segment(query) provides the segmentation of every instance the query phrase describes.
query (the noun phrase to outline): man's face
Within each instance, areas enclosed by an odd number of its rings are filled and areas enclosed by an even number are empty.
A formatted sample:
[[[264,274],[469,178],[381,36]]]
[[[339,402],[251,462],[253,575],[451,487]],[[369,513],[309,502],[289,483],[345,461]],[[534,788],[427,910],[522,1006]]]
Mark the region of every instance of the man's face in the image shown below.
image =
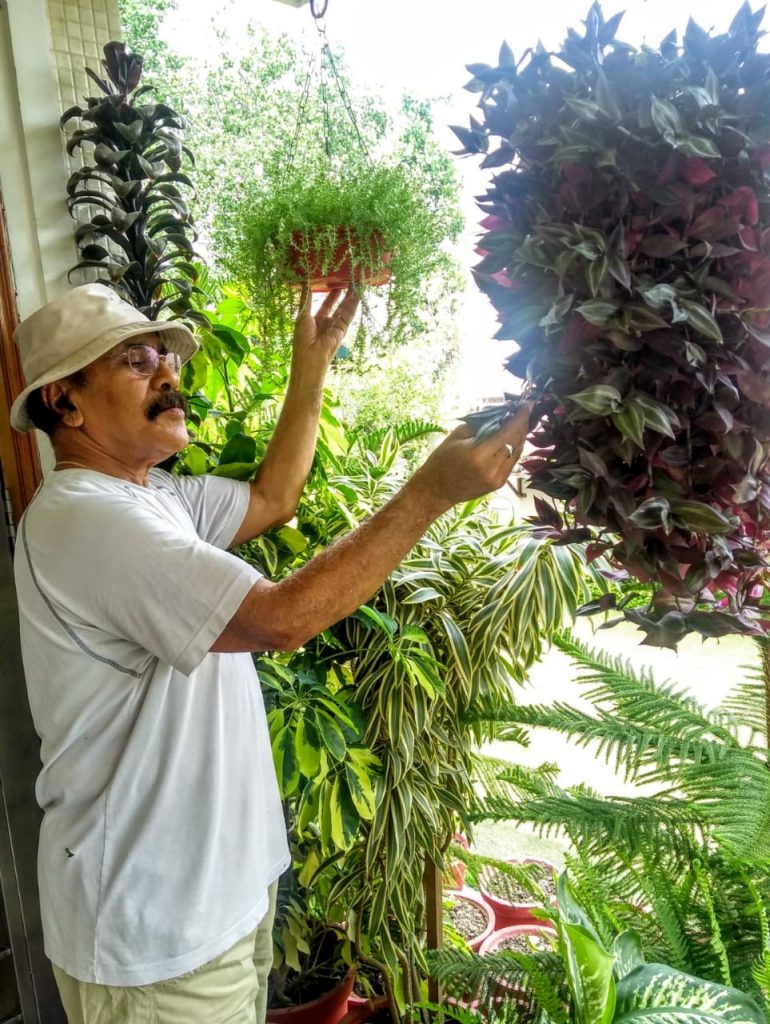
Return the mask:
[[[131,464],[156,464],[185,447],[189,440],[186,425],[186,402],[178,390],[178,370],[173,357],[167,362],[161,337],[148,332],[120,344],[85,368],[86,385],[71,388],[68,395],[82,418],[79,428],[92,444],[119,460]]]

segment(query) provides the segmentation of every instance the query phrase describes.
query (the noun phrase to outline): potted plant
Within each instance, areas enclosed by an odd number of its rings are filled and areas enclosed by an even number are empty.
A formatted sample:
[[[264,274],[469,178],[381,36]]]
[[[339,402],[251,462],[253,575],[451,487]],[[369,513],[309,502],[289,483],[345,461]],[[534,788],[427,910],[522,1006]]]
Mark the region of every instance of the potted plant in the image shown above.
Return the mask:
[[[532,488],[551,497],[558,507],[538,502],[539,525],[564,540],[588,540],[590,555],[605,553],[618,568],[654,585],[649,607],[622,609],[645,632],[647,643],[674,647],[684,634],[762,633],[764,613],[760,606],[770,514],[770,380],[770,205],[767,174],[770,167],[770,54],[757,52],[763,13],[743,5],[725,35],[710,35],[691,20],[680,44],[672,32],[659,45],[635,49],[615,39],[621,15],[605,20],[598,4],[592,5],[582,32],[571,30],[558,54],[532,48],[518,63],[504,44],[498,66],[472,64],[470,89],[480,94],[480,113],[467,128],[455,128],[466,153],[478,154],[495,175],[480,202],[485,215],[476,279],[499,313],[498,338],[518,343],[506,366],[525,383],[540,423],[531,436],[534,449],[524,463]]]
[[[499,1010],[501,990],[519,1005],[525,1002],[534,1019],[552,1019],[584,1024],[630,1024],[639,1020],[680,1021],[691,1020],[706,1024],[760,1024],[767,1019],[756,1001],[734,987],[705,980],[661,963],[645,963],[639,936],[630,929],[615,935],[610,946],[603,940],[583,906],[577,901],[565,873],[558,880],[558,908],[554,916],[553,949],[518,948],[514,945],[501,952],[472,956],[452,949],[429,954],[434,973],[448,987],[462,991],[472,987],[479,993],[477,1012],[491,1020]]]
[[[147,100],[148,86],[140,86],[143,62],[142,55],[128,53],[122,42],[109,42],[104,48],[104,78],[88,67],[86,72],[99,88],[100,95],[87,97],[85,106],[75,105],[64,112],[59,122],[62,127],[76,120],[77,128],[68,133],[67,151],[83,150],[84,164],[72,173],[67,184],[69,213],[78,221],[75,236],[82,257],[69,273],[81,270],[92,272],[151,319],[170,316],[208,327],[208,319],[192,305],[199,271],[194,262],[195,227],[187,201],[194,191],[186,171],[193,158],[183,142],[185,122],[169,105]]]
[[[497,866],[486,864],[479,873],[479,888],[484,898],[494,911],[497,928],[537,922],[535,912],[541,911],[555,899],[555,866],[549,862],[533,859],[511,861]]]
[[[246,283],[266,333],[284,334],[290,328],[301,286],[321,291],[352,286],[383,285],[384,314],[380,332],[393,344],[404,339],[425,305],[424,284],[442,263],[442,245],[448,229],[418,180],[404,164],[372,163],[360,157],[342,166],[323,162],[255,182],[239,208],[235,233],[237,243],[231,269]]]
[[[478,951],[483,943],[493,932],[496,921],[494,911],[483,896],[469,889],[450,890],[444,892],[444,911],[445,929],[448,922],[452,933],[458,935],[473,951]]]

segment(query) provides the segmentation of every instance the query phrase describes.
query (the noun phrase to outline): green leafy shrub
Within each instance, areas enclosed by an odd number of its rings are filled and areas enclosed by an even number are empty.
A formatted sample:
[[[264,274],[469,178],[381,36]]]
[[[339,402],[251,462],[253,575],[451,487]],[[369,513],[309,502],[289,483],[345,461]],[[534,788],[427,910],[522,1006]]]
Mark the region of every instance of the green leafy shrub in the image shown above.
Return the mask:
[[[645,963],[638,935],[629,929],[603,939],[573,891],[564,872],[557,881],[558,909],[550,914],[556,928],[553,951],[518,952],[511,950],[484,957],[450,950],[430,954],[436,976],[460,992],[476,991],[487,1019],[494,1020],[500,1003],[514,1012],[509,1019],[534,1024],[674,1024],[764,1024],[766,1017],[758,1005],[746,994],[730,986],[714,983],[659,963]]]
[[[466,153],[480,154],[495,176],[479,203],[486,214],[475,279],[497,309],[501,326],[496,336],[519,344],[505,365],[522,380],[541,420],[531,438],[535,450],[524,462],[532,487],[556,500],[560,512],[541,501],[538,512],[542,526],[567,538],[592,539],[592,549],[657,588],[650,607],[626,615],[648,633],[646,642],[673,646],[690,629],[709,635],[762,632],[761,583],[766,566],[766,540],[770,516],[770,385],[767,376],[770,335],[770,76],[770,54],[757,52],[762,15],[744,4],[725,35],[710,36],[691,19],[681,45],[673,32],[658,46],[635,49],[615,39],[621,15],[606,20],[595,3],[580,34],[572,29],[557,54],[538,46],[518,62],[504,44],[499,66],[469,65],[481,112],[468,129],[455,128]]]
[[[591,650],[567,634],[553,640],[580,670],[576,678],[591,706],[586,711],[566,704],[506,706],[496,714],[501,726],[507,722],[515,730],[543,727],[580,746],[593,745],[624,781],[652,788],[629,796],[605,796],[582,784],[561,787],[550,770],[533,771],[499,761],[481,765],[480,784],[485,791],[477,816],[523,822],[546,834],[558,833],[570,841],[567,864],[582,903],[604,939],[629,926],[640,934],[645,955],[706,979],[739,987],[768,1003],[770,996],[765,977],[770,947],[770,856],[766,839],[770,809],[765,684],[754,672],[717,709],[709,709],[679,688],[655,682],[649,672],[636,673],[629,663]]]

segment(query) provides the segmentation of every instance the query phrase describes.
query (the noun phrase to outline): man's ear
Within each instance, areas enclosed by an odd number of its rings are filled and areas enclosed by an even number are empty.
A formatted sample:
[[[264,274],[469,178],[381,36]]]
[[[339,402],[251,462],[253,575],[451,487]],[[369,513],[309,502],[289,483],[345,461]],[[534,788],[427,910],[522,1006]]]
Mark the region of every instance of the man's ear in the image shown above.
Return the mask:
[[[41,387],[41,393],[43,401],[48,408],[59,414],[62,424],[75,428],[83,423],[83,416],[76,403],[74,397],[62,382],[58,381]]]

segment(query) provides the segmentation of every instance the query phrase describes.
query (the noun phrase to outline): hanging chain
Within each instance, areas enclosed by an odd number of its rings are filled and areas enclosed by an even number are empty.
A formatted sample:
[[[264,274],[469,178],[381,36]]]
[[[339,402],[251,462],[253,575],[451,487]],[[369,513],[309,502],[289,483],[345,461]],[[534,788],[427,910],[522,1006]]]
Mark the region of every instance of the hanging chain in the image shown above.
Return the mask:
[[[317,57],[314,54],[311,58],[298,105],[297,119],[293,135],[290,144],[288,156],[284,169],[283,177],[284,181],[293,166],[301,130],[307,118],[307,111],[311,84],[313,79]]]
[[[325,25],[323,21],[328,5],[328,0],[310,0],[310,8],[321,45],[321,96],[323,111],[324,146],[327,158],[332,156],[331,117],[329,106],[329,72],[330,72],[343,105],[352,125],[361,150],[367,162],[371,164],[371,159],[365,142],[361,133],[353,107],[343,81],[340,75],[327,37]]]

